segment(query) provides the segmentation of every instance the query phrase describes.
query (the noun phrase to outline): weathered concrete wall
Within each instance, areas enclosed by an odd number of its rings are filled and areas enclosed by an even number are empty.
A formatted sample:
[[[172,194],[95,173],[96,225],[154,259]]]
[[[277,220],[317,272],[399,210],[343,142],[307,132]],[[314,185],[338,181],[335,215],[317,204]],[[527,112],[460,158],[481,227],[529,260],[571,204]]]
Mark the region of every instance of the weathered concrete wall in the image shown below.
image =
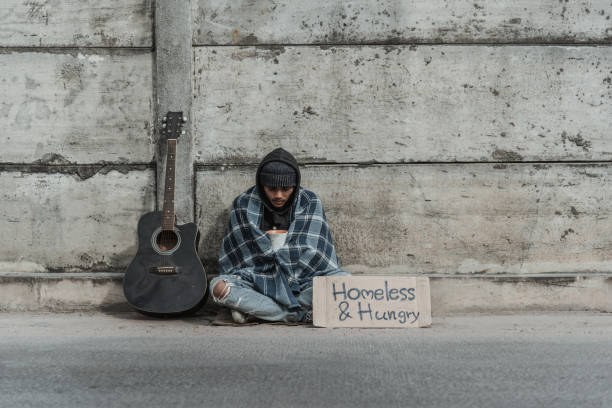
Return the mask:
[[[523,274],[569,272],[591,273],[612,271],[612,233],[608,220],[612,218],[612,205],[608,184],[612,176],[612,167],[608,164],[476,164],[306,166],[303,171],[303,185],[320,196],[330,223],[338,254],[344,266],[354,273],[382,274],[461,273],[506,273]],[[229,207],[234,197],[254,183],[254,167],[218,168],[200,168],[197,180],[197,211],[200,231],[205,239],[200,248],[201,254],[207,264],[214,265],[229,214]]]
[[[31,273],[0,272],[0,311],[21,311],[30,310],[63,311],[89,310],[93,309],[116,310],[120,308],[126,309],[125,298],[123,294],[122,281],[123,273],[108,273],[104,272],[90,273],[47,273],[43,272]]]
[[[546,275],[516,276],[459,276],[455,277],[435,276],[431,278],[432,312],[436,317],[455,313],[492,312],[511,312],[537,310],[565,311],[592,310],[612,312],[612,279],[609,274],[598,275],[594,274],[585,275],[563,274],[558,273]]]
[[[402,1],[222,2],[214,0],[193,1],[194,77],[194,131],[197,168],[196,212],[204,238],[199,249],[204,260],[214,266],[232,199],[254,182],[254,165],[266,153],[279,145],[294,153],[305,167],[304,185],[318,193],[323,200],[341,261],[351,272],[406,274],[438,273],[461,274],[608,273],[612,271],[609,181],[612,156],[612,22],[612,3],[602,0],[578,2],[557,1]]]
[[[432,297],[431,302],[433,317],[439,317],[461,313],[483,312],[488,313],[505,312],[585,310],[607,312],[612,312],[612,280],[609,275],[556,274],[552,275],[507,276],[454,276],[434,275],[430,281]],[[0,311],[64,311],[87,310],[122,311],[131,309],[125,302],[122,287],[123,273],[14,273],[0,272]],[[216,307],[209,298],[205,312],[214,313]]]
[[[156,191],[153,129],[152,42],[152,8],[150,0],[108,1],[7,1],[0,3],[0,83],[0,117],[3,123],[0,139],[0,232],[7,240],[0,248],[0,272],[31,273],[77,271],[119,271],[124,269],[136,252],[137,241],[136,228],[139,215],[155,208]]]
[[[360,0],[356,1],[190,1],[192,26],[165,47],[171,70],[174,45],[193,58],[193,86],[157,92],[165,85],[156,70],[164,56],[153,49],[154,3],[149,0],[111,1],[4,1],[0,6],[0,114],[6,131],[0,132],[0,233],[14,238],[0,249],[0,271],[27,274],[76,271],[123,271],[136,251],[136,223],[139,216],[155,207],[158,179],[154,114],[165,94],[193,99],[193,162],[188,158],[181,166],[190,169],[187,208],[193,200],[203,239],[198,250],[212,272],[232,199],[253,183],[254,164],[268,151],[280,145],[293,152],[304,165],[304,185],[322,197],[343,266],[356,273],[483,275],[603,274],[612,272],[612,237],[610,188],[612,157],[612,5],[609,0],[561,1]],[[510,308],[538,307],[538,284],[459,280],[465,291],[487,292],[464,311],[503,298]],[[547,294],[558,303],[544,307],[608,309],[609,279],[602,276]],[[434,302],[442,309],[457,286],[440,282]],[[52,297],[34,288],[41,303],[60,304],[61,284],[55,281]],[[96,290],[95,299],[117,303],[117,288]],[[524,302],[507,294],[524,289],[529,297]],[[575,287],[579,294],[563,303]]]
[[[339,0],[314,0],[299,2],[289,0],[271,1],[251,1],[193,0],[194,30],[194,44],[202,45],[229,44],[255,45],[259,44],[402,43],[460,43],[563,42],[609,42],[612,37],[612,26],[610,22],[612,8],[608,0],[591,0],[576,2],[557,0],[534,1],[530,0],[499,1],[494,0],[359,0],[350,2]]]
[[[0,171],[0,229],[4,236],[11,236],[0,248],[0,270],[25,272],[55,270],[59,271],[80,269],[106,271],[121,269],[130,262],[137,249],[136,226],[140,215],[155,208],[155,175],[152,169],[118,171],[102,168],[94,175],[36,173],[28,171]]]
[[[194,169],[192,164],[193,160],[192,119],[191,105],[192,101],[192,52],[191,29],[191,9],[185,0],[164,0],[156,2],[155,25],[156,38],[155,69],[156,112],[159,118],[169,111],[181,111],[189,120],[183,127],[184,135],[179,138],[176,152],[177,158],[176,162],[174,207],[179,223],[193,222],[194,213],[193,190]],[[165,171],[159,171],[157,175],[158,189],[160,193],[157,198],[158,208],[163,208],[165,185]],[[161,138],[157,163],[159,169],[166,169],[167,138]],[[158,121],[157,126],[162,126]]]
[[[612,159],[612,53],[610,47],[526,46],[354,46],[257,48],[251,47],[200,47],[195,50],[194,131],[198,163],[254,162],[278,145],[285,146],[303,162],[490,161],[607,160]]]
[[[0,75],[3,91],[0,95],[0,116],[5,124],[0,140],[3,148],[0,154],[0,163],[12,163],[56,162],[86,164],[104,162],[127,163],[149,163],[153,161],[154,147],[152,140],[152,63],[150,51],[133,50],[51,50],[42,48],[32,51],[0,50]]]
[[[5,47],[141,47],[151,48],[153,42],[152,29],[152,11],[151,0],[124,0],[120,1],[108,0],[3,0],[0,4],[0,46]]]

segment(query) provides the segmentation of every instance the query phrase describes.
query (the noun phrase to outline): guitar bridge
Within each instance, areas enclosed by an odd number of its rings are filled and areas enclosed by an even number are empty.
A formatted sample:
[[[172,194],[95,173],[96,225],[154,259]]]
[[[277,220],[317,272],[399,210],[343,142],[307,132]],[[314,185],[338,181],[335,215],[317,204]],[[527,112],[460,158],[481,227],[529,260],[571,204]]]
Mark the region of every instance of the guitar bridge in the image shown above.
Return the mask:
[[[161,275],[169,275],[178,274],[179,270],[179,268],[175,266],[155,266],[157,267],[152,267],[150,270],[151,273]]]

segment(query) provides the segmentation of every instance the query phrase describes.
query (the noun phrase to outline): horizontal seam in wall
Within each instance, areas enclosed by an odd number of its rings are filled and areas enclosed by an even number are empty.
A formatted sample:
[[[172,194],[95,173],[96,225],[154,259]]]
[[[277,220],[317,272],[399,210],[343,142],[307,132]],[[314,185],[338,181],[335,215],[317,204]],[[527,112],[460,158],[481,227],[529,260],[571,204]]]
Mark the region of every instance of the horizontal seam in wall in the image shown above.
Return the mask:
[[[491,274],[435,274],[437,273],[427,274],[427,277],[434,278],[467,278],[488,279],[486,278],[495,279],[531,279],[535,280],[542,279],[563,279],[581,277],[590,277],[588,278],[599,277],[612,278],[612,272],[564,272],[556,273],[551,273],[523,274],[505,274],[501,273]],[[414,277],[422,276],[413,274]]]
[[[445,42],[396,42],[392,43],[386,42],[342,43],[278,43],[242,44],[192,44],[192,48],[232,48],[230,47],[240,48],[251,47],[258,48],[302,47],[317,47],[321,48],[334,47],[357,47],[370,46],[374,47],[395,46],[485,46],[493,47],[502,46],[539,46],[543,47],[550,46],[593,47],[608,47],[612,46],[612,41],[602,41],[600,42],[583,42],[579,43],[563,42],[506,42],[476,42],[472,43],[460,42],[451,43]],[[12,52],[34,52],[65,53],[72,51],[91,53],[98,51],[108,51],[124,52],[128,51],[139,52],[155,52],[155,46],[114,47],[96,46],[0,46],[0,54]]]
[[[60,164],[18,164],[0,163],[0,172],[18,172],[32,174],[61,174],[78,176],[82,181],[92,177],[98,173],[105,174],[112,171],[118,171],[124,174],[131,171],[135,171],[156,170],[156,163],[144,163],[116,164],[112,163],[102,164],[68,164],[64,165]]]
[[[561,273],[516,274],[450,274],[416,274],[392,275],[399,277],[427,277],[437,279],[449,278],[454,279],[468,279],[472,278],[479,279],[531,279],[535,280],[542,279],[562,279],[582,277],[587,278],[595,278],[599,277],[608,278],[612,278],[612,272],[595,272],[591,273],[587,272],[563,272]],[[83,278],[87,279],[98,278],[98,279],[119,278],[123,277],[124,268],[118,268],[95,272],[80,272],[68,271],[67,267],[65,273],[62,268],[56,268],[54,272],[0,272],[0,278],[22,278],[26,277],[35,278]],[[213,272],[208,275],[218,275]],[[353,274],[356,276],[363,274]],[[379,275],[370,275],[373,276],[381,276]]]
[[[292,47],[341,47],[382,46],[493,46],[568,46],[595,47],[608,46],[612,46],[612,40],[604,40],[600,41],[580,42],[538,42],[534,41],[512,42],[371,42],[349,43],[283,43],[231,44],[192,44],[192,48],[205,47],[236,47],[240,48],[245,47],[261,47],[265,48]]]
[[[53,168],[52,167],[62,168],[75,167],[73,168],[86,167],[131,167],[138,168],[147,167],[156,168],[156,162],[132,162],[128,163],[116,162],[87,163],[69,163],[65,164],[49,163],[15,163],[8,162],[4,163],[0,163],[0,170],[10,170],[21,167],[23,168],[28,167],[38,168],[45,167]]]
[[[612,160],[576,160],[574,161],[451,161],[427,161],[397,162],[380,162],[376,161],[356,162],[300,162],[300,165],[309,166],[377,166],[392,165],[396,166],[415,165],[462,165],[479,164],[486,165],[509,164],[541,165],[554,164],[583,164],[587,165],[594,164],[600,164],[604,165],[611,164]],[[158,165],[153,162],[151,163],[114,163],[70,164],[48,164],[26,163],[0,163],[0,171],[48,172],[57,169],[100,169],[105,168],[110,169],[115,168],[139,170],[148,169],[155,169]],[[260,162],[249,162],[247,163],[194,163],[194,170],[225,167],[251,167],[258,166]]]
[[[587,164],[602,164],[606,165],[612,163],[612,160],[575,160],[573,161],[451,161],[422,161],[400,162],[380,162],[376,161],[356,162],[300,162],[300,165],[309,166],[377,166],[392,165],[396,166],[419,165],[465,165],[478,164],[487,165],[510,164],[540,165],[555,164]],[[248,163],[199,163],[195,165],[196,170],[215,169],[223,167],[252,167],[257,166],[260,162],[250,162]]]
[[[79,272],[70,271],[69,268],[65,268],[65,272],[63,268],[56,268],[53,272],[48,271],[44,272],[12,272],[8,271],[0,272],[0,281],[9,281],[12,279],[29,279],[33,278],[38,279],[83,279],[92,280],[96,279],[111,280],[124,278],[125,268],[116,268],[112,270],[108,270],[96,272],[89,271]]]
[[[147,53],[155,51],[153,47],[100,47],[60,46],[42,46],[38,47],[20,46],[0,47],[0,54],[18,52],[45,53],[62,53],[79,52],[88,54],[102,51],[110,54],[113,52],[122,53],[120,52]]]

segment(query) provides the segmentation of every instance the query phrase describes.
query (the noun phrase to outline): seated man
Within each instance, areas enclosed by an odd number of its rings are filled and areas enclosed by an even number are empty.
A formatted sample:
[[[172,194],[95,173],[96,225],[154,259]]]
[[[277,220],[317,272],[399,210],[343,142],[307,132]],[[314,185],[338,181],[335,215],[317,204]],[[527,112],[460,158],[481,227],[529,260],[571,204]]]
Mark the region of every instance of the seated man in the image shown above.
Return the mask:
[[[256,184],[234,200],[227,229],[219,256],[219,276],[212,280],[211,286],[214,301],[231,309],[233,321],[240,323],[256,319],[271,321],[298,322],[312,322],[312,280],[314,276],[350,275],[340,267],[321,202],[316,194],[300,186],[300,170],[294,157],[281,147],[265,156],[257,169]]]

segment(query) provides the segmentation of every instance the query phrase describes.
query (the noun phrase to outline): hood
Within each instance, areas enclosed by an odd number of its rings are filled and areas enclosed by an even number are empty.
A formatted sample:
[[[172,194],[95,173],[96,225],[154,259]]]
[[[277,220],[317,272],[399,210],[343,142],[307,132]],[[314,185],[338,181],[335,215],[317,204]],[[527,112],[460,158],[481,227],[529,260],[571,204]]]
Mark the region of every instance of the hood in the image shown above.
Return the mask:
[[[301,175],[297,161],[292,154],[282,148],[277,148],[265,156],[259,164],[256,174],[256,183],[259,194],[264,204],[268,210],[278,213],[285,213],[289,207],[290,208],[297,198],[301,180]],[[263,166],[272,161],[282,162],[292,167],[296,172],[296,186],[292,195],[285,205],[279,209],[275,208],[269,200],[260,181],[260,173]]]

